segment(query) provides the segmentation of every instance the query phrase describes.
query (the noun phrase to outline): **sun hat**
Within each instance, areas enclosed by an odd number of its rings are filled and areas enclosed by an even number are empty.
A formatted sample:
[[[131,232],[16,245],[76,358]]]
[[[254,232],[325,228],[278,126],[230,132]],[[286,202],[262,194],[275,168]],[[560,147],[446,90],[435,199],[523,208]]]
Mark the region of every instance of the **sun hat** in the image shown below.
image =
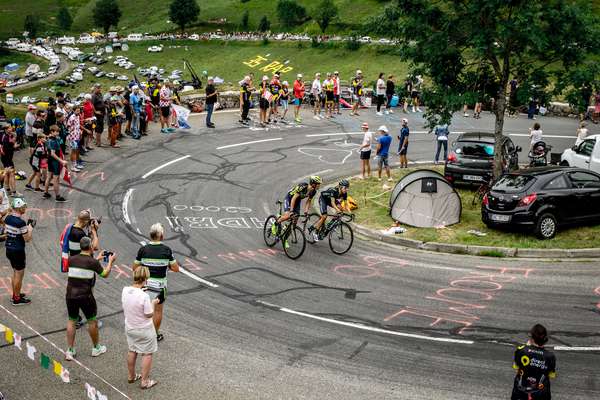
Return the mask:
[[[367,122],[363,122],[361,126],[363,128],[368,129],[369,127],[368,123]]]
[[[378,131],[381,131],[387,133],[389,132],[388,128],[384,125],[380,126],[378,129]]]
[[[402,118],[402,123],[404,124],[408,124],[408,119],[406,118]]]

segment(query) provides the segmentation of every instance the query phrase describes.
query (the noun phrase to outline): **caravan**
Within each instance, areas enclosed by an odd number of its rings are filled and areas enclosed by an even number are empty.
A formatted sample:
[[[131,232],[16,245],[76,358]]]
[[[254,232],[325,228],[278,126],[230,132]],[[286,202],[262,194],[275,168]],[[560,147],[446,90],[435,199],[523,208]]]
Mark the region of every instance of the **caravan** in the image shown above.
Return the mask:
[[[40,66],[37,64],[30,64],[26,70],[25,72],[25,76],[27,77],[32,76],[40,72]]]
[[[143,35],[138,33],[132,33],[127,36],[127,40],[130,41],[142,41],[143,39]]]
[[[75,38],[73,37],[62,36],[64,37],[59,37],[56,42],[58,44],[62,45],[75,44]]]
[[[20,43],[16,45],[16,50],[22,52],[31,52],[32,48],[32,47],[30,44],[26,43]]]
[[[15,49],[16,47],[20,42],[20,40],[15,38],[9,38],[5,43],[8,49]]]
[[[77,42],[81,44],[92,44],[96,43],[96,39],[92,36],[88,34],[82,34],[78,40]]]

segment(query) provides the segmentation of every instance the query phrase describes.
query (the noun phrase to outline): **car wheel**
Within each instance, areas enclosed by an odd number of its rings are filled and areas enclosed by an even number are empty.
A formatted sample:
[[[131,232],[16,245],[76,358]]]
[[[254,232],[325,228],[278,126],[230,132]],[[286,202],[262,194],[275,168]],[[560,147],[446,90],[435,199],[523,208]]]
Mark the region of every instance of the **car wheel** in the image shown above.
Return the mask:
[[[552,214],[546,213],[539,217],[538,222],[537,220],[536,228],[535,232],[538,237],[539,238],[544,240],[553,238],[556,234],[557,229],[558,227],[556,219]]]
[[[561,161],[560,163],[560,167],[561,166],[569,167],[570,166],[568,162],[569,161]]]

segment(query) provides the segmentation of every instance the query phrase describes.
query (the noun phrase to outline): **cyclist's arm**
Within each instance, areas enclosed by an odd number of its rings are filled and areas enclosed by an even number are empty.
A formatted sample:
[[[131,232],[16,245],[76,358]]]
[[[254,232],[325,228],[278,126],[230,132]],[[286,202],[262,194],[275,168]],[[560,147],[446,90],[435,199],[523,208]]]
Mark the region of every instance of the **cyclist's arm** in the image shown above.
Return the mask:
[[[308,214],[310,210],[312,204],[313,198],[314,197],[309,197],[306,199],[305,206],[305,214]]]

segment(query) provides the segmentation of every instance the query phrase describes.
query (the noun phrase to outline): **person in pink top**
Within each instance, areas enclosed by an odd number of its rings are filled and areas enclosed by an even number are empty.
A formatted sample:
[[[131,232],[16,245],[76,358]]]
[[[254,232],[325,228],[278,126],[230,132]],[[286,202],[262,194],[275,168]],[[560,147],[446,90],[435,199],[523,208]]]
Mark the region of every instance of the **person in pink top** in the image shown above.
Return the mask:
[[[334,108],[337,114],[341,116],[340,107],[340,87],[339,72],[335,71],[332,79],[334,83]]]

